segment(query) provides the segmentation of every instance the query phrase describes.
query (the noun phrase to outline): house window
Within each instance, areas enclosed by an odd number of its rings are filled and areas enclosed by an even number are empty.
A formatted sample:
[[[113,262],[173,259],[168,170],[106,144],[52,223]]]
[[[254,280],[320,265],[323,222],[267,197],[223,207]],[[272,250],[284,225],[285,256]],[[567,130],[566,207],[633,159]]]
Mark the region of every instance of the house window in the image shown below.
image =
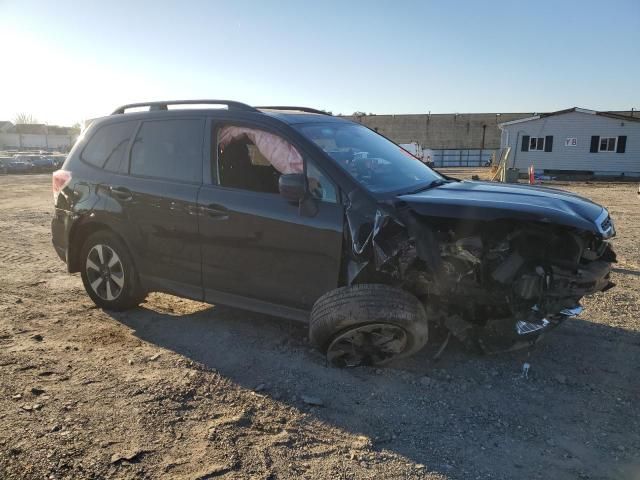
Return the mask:
[[[599,152],[615,152],[617,145],[617,137],[601,137],[599,144]]]
[[[532,151],[538,150],[539,151],[544,151],[545,142],[545,138],[543,137],[531,137],[529,142],[529,150]]]

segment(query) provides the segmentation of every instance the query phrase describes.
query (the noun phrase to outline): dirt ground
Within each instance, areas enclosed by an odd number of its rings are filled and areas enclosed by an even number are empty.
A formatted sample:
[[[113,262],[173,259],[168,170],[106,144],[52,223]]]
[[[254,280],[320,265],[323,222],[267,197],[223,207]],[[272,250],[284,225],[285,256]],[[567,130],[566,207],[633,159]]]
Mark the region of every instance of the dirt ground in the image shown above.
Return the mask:
[[[439,345],[434,342],[417,355],[386,368],[332,369],[308,343],[304,326],[227,307],[209,305],[153,293],[141,307],[123,314],[97,310],[84,292],[79,275],[68,275],[50,245],[51,193],[49,175],[15,176],[0,176],[0,479],[124,478],[323,479],[516,479],[640,479],[640,205],[636,184],[576,184],[559,186],[590,197],[610,208],[619,232],[614,244],[620,259],[613,276],[617,288],[584,300],[585,313],[554,331],[532,351],[480,357],[451,342],[438,362],[431,360]],[[525,361],[530,365],[528,379],[521,374]]]

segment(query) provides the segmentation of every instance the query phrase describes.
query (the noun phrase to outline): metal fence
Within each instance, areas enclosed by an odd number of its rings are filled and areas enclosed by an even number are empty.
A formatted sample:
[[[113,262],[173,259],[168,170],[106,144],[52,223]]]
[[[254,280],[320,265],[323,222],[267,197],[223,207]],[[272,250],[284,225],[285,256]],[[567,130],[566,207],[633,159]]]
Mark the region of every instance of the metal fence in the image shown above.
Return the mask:
[[[481,150],[479,149],[444,150],[429,149],[431,151],[425,150],[424,160],[426,161],[427,155],[430,155],[435,167],[476,167],[487,166],[491,161],[494,155],[497,155],[497,151],[490,149]]]

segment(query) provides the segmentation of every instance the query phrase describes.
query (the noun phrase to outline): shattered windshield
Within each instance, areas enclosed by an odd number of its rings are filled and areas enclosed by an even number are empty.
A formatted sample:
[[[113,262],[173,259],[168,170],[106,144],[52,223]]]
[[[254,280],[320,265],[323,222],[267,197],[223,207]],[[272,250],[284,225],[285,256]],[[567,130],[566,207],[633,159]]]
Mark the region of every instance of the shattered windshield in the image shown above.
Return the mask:
[[[320,147],[335,160],[356,180],[372,192],[379,193],[408,190],[430,185],[442,177],[404,150],[382,136],[361,125],[349,124],[328,123],[324,124],[308,124],[294,125],[300,132]]]

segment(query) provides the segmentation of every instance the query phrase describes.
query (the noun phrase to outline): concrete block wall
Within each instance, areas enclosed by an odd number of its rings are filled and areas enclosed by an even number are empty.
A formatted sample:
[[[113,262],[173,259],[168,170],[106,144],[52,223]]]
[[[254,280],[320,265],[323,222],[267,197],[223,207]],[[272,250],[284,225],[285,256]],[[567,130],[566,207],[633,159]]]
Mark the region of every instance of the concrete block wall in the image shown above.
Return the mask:
[[[419,142],[424,148],[433,149],[500,149],[501,133],[497,124],[536,115],[535,111],[523,113],[474,113],[452,114],[412,114],[384,115],[346,116],[346,118],[362,123],[374,129],[398,143]],[[617,111],[612,113],[640,116],[638,111]],[[483,142],[483,129],[484,131],[484,145]]]
[[[358,117],[350,116],[345,117],[377,130],[397,143],[419,142],[423,147],[433,149],[500,149],[500,131],[498,127],[498,123],[529,117],[534,113],[526,113],[510,113],[432,114],[371,115]],[[484,146],[483,143],[483,129],[484,131]]]
[[[0,148],[35,148],[56,149],[69,150],[73,145],[77,137],[76,135],[62,135],[52,134],[48,135],[42,134],[0,133]]]

